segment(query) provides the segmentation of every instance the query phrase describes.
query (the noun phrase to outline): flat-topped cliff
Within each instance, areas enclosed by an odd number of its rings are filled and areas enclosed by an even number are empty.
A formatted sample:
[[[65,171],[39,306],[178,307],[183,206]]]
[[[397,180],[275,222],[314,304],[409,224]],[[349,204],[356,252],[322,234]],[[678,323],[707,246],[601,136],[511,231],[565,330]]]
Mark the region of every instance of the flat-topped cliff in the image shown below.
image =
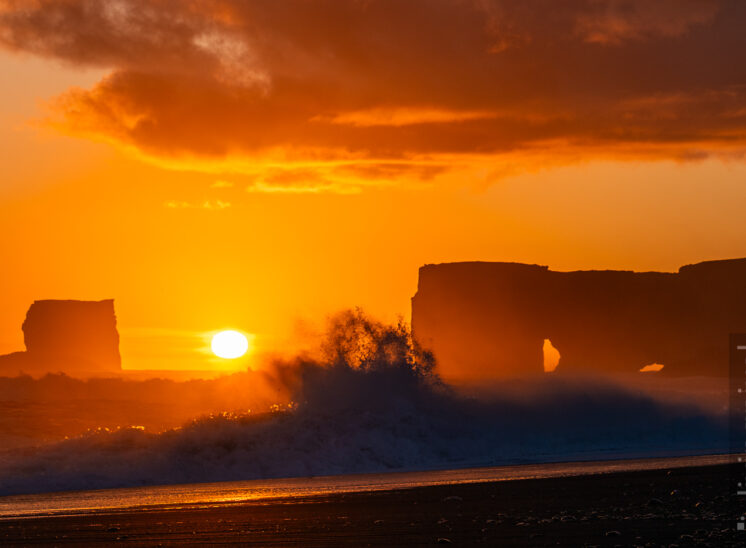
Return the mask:
[[[64,372],[77,373],[116,372],[122,369],[113,299],[99,301],[55,300],[38,300],[31,305],[22,326],[26,351],[0,356],[0,374],[15,374],[19,372]]]
[[[603,373],[634,371],[653,363],[664,364],[664,374],[683,375],[727,375],[729,333],[746,332],[746,258],[707,262],[681,267],[677,273],[617,271],[590,271],[556,272],[545,266],[510,263],[465,262],[423,266],[419,272],[418,290],[412,301],[412,325],[417,341],[434,352],[441,373],[445,378],[466,380],[487,377],[497,378],[543,372],[543,341],[548,338],[561,355],[557,373],[581,371]]]

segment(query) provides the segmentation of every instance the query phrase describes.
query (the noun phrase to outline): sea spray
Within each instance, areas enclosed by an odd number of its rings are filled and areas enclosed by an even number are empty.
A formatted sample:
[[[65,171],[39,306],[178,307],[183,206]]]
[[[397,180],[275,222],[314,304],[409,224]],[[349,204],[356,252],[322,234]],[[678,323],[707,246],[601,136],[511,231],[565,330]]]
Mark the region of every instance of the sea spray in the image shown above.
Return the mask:
[[[161,433],[134,428],[97,432],[34,449],[4,453],[0,462],[0,493],[5,494],[147,485],[402,470],[442,468],[626,456],[669,455],[725,450],[727,439],[724,417],[705,414],[699,409],[666,404],[605,384],[542,379],[525,381],[530,398],[516,396],[514,383],[510,393],[497,391],[488,398],[467,398],[442,382],[435,373],[432,355],[417,346],[403,322],[391,326],[372,321],[359,311],[349,311],[335,317],[317,353],[274,364],[274,382],[283,384],[292,395],[292,403],[264,413],[216,414]]]

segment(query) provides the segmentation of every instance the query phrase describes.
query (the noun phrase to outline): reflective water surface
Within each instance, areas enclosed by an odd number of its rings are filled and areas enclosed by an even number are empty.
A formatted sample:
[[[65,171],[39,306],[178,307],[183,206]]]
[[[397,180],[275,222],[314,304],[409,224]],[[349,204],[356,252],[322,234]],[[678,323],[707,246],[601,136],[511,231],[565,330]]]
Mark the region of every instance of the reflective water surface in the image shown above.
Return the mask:
[[[11,496],[0,497],[0,519],[23,516],[58,515],[92,512],[101,512],[153,506],[178,507],[186,505],[207,506],[225,503],[314,496],[340,493],[404,489],[424,486],[557,477],[652,469],[723,464],[729,461],[730,455],[710,455],[685,457],[537,464],[442,470],[329,476],[156,486]]]

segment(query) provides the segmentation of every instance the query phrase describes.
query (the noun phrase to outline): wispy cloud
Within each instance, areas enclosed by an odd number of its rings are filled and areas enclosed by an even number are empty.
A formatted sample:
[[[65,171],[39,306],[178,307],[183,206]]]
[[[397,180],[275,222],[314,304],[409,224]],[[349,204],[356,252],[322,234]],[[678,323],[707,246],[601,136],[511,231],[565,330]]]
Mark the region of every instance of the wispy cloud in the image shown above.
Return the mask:
[[[496,118],[498,114],[488,111],[465,111],[419,108],[410,108],[401,107],[397,108],[376,108],[365,110],[347,112],[327,117],[317,116],[311,120],[316,122],[364,127],[385,126],[397,127],[422,124],[440,124],[444,123]]]
[[[209,200],[201,202],[194,202],[175,200],[172,200],[165,202],[164,206],[171,209],[195,209],[222,210],[231,207],[231,203],[229,202],[218,200]]]

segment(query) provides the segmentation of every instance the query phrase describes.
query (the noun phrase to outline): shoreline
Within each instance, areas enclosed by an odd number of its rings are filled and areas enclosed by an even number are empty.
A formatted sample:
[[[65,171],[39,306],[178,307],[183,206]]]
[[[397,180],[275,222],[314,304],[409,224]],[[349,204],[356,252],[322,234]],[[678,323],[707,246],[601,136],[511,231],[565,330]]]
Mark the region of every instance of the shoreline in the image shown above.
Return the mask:
[[[572,476],[433,485],[399,489],[302,496],[276,499],[123,509],[68,515],[9,518],[0,522],[0,545],[36,544],[105,545],[117,541],[133,546],[160,545],[216,544],[324,546],[333,545],[363,546],[456,544],[461,545],[606,546],[675,544],[680,545],[740,546],[746,538],[744,531],[736,531],[736,516],[746,511],[745,503],[728,496],[733,464],[717,464],[704,466],[675,467]]]
[[[146,510],[172,506],[193,506],[291,499],[302,497],[364,492],[387,491],[431,486],[541,479],[556,477],[574,477],[621,472],[718,465],[730,463],[737,455],[725,453],[713,453],[670,457],[623,458],[606,460],[585,460],[516,464],[462,468],[363,473],[321,476],[278,478],[185,484],[163,484],[148,486],[128,486],[116,488],[9,495],[0,496],[0,522],[9,519],[39,516],[62,516],[130,510]]]

